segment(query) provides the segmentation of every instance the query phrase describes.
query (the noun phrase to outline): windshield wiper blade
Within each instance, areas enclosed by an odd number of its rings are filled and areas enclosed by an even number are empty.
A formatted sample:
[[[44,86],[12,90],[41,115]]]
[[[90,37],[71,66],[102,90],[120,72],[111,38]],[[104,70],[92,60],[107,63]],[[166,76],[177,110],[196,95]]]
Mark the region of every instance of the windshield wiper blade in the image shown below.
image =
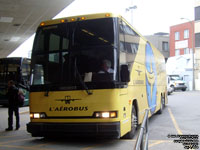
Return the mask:
[[[72,46],[74,46],[75,40],[74,42],[75,38],[75,34],[77,26],[80,20],[80,18],[77,18],[77,21],[76,21],[74,26],[72,30]]]
[[[76,58],[75,60],[75,73],[77,74],[78,78],[79,81],[82,86],[87,93],[89,95],[91,95],[94,94],[90,91],[89,90],[87,86],[83,80],[82,79],[77,67],[76,62]]]

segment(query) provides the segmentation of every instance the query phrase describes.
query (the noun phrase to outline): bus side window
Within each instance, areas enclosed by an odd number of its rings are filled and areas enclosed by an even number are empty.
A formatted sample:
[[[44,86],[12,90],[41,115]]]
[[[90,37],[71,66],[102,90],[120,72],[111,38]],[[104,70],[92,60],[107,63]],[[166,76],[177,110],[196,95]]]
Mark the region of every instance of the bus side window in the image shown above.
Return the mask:
[[[140,36],[127,24],[124,21],[120,20],[120,33],[119,37],[120,47],[120,65],[122,65],[127,64],[129,70],[130,72],[135,59],[139,46]]]
[[[21,77],[21,84],[23,85],[28,89],[29,89],[30,81],[29,83],[30,77],[30,60],[24,59],[23,60],[20,73]]]

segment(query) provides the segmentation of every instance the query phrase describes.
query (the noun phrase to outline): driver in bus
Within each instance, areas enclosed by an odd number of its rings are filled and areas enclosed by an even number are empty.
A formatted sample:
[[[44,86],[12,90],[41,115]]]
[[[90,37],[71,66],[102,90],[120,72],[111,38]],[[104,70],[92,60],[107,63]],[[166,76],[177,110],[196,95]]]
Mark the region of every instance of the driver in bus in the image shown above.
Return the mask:
[[[104,59],[102,63],[101,70],[97,73],[114,73],[114,71],[111,67],[111,61],[106,59],[105,60]]]

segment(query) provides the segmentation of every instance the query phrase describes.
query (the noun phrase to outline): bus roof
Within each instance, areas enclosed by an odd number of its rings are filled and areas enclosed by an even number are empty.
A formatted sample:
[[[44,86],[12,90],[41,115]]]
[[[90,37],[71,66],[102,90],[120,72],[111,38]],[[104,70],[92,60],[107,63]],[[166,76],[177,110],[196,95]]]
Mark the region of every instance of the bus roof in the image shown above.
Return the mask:
[[[108,13],[102,13],[90,14],[86,14],[82,15],[72,16],[61,18],[56,19],[48,20],[41,22],[39,26],[45,26],[57,24],[61,23],[70,22],[74,22],[78,20],[80,21],[93,19],[106,18],[110,18],[115,17],[120,18],[124,21],[138,34],[146,41],[147,41],[135,28],[134,29],[130,23],[128,23],[128,21],[119,14],[110,13],[106,12]]]
[[[121,18],[121,15],[110,13],[99,13],[95,14],[88,14],[82,15],[72,16],[61,18],[50,20],[45,21],[40,23],[40,26],[46,26],[56,24],[67,22],[73,22],[79,20],[79,21],[86,20],[95,19],[102,18],[117,17]]]

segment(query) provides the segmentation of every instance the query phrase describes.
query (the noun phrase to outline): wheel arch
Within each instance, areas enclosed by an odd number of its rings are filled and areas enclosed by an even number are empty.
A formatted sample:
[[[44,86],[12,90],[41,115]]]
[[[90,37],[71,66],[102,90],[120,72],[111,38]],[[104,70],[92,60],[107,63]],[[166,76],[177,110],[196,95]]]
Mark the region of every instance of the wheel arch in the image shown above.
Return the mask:
[[[164,105],[165,107],[167,93],[163,92],[162,94],[161,92],[161,96],[160,101],[163,97],[164,99]]]
[[[139,115],[138,117],[139,111],[137,99],[134,99],[132,103],[132,107],[135,107],[137,118],[139,121]]]

